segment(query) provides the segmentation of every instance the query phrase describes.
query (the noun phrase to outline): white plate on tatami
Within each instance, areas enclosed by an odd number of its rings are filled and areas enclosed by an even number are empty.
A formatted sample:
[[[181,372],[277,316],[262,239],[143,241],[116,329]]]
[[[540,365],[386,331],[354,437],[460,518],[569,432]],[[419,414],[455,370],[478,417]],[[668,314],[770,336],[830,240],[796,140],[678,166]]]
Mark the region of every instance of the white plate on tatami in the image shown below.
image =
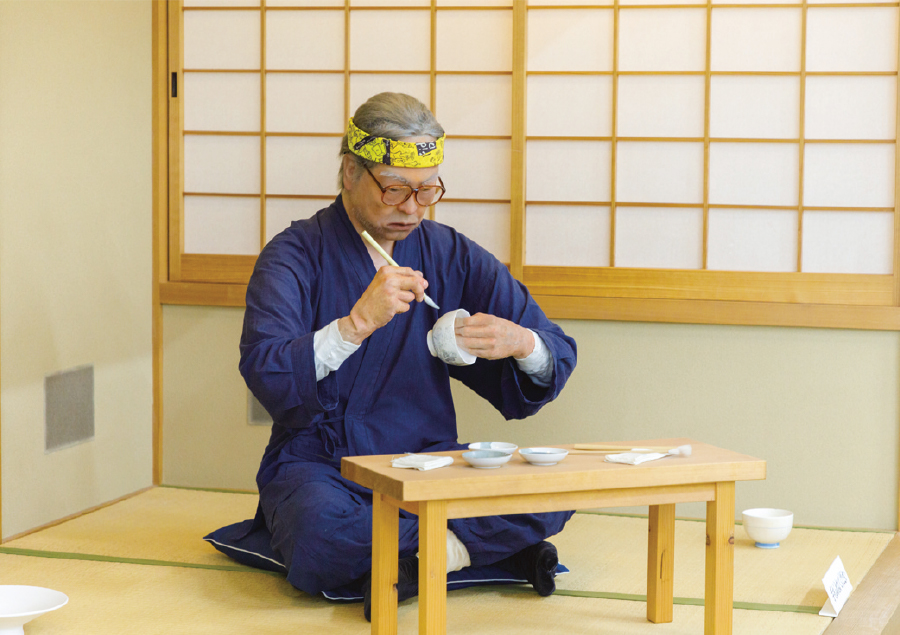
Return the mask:
[[[68,602],[68,597],[61,592],[41,587],[18,585],[0,585],[0,635],[24,635],[24,624],[47,612],[60,608]]]

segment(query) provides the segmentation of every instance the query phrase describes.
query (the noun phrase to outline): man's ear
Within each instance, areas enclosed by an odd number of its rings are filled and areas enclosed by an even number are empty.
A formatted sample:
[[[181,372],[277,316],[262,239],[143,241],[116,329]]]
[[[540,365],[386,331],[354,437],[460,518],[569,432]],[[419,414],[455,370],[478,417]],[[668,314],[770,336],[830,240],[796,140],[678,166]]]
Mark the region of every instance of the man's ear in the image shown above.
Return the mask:
[[[352,185],[356,183],[359,177],[358,170],[358,164],[349,153],[342,156],[342,170],[343,188],[348,191],[352,189]]]

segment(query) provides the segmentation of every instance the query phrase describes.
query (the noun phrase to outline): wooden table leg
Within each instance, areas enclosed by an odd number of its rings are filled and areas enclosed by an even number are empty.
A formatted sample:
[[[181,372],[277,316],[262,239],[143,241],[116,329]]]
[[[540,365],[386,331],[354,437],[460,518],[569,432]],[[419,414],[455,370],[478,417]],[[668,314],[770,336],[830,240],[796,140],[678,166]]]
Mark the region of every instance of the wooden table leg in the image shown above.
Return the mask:
[[[446,564],[447,506],[446,501],[419,502],[419,635],[444,635],[446,631]]]
[[[399,510],[395,502],[388,497],[377,492],[373,492],[373,535],[372,558],[371,599],[372,635],[397,635],[397,595],[396,586],[398,578],[399,544]]]
[[[733,618],[734,515],[735,499],[735,482],[720,482],[715,485],[716,493],[715,500],[707,502],[706,532],[707,536],[705,586],[705,635],[731,635]]]
[[[675,516],[675,504],[651,505],[649,511],[648,573],[647,582],[647,619],[654,623],[667,623],[673,621],[674,546]]]

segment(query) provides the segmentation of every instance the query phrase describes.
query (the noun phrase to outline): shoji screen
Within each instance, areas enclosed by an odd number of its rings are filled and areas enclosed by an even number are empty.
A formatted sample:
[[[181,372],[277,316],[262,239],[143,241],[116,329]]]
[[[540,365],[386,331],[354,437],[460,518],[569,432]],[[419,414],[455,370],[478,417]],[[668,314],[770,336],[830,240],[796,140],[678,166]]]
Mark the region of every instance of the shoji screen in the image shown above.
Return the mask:
[[[613,5],[541,2],[529,4],[527,56],[527,169],[525,282],[540,295],[755,301],[853,305],[896,305],[896,203],[898,4],[741,3],[623,0]]]
[[[898,3],[619,0],[613,4],[583,0],[409,0],[188,0],[169,3],[168,60],[179,94],[169,100],[169,281],[163,285],[163,301],[238,303],[258,251],[278,230],[328,204],[337,192],[338,145],[348,117],[368,96],[383,90],[407,91],[431,106],[449,134],[442,176],[449,191],[430,216],[460,229],[508,263],[552,316],[668,320],[676,310],[680,321],[805,324],[900,328],[899,224],[897,220]],[[834,307],[836,319],[808,318],[817,307]]]
[[[348,118],[369,96],[387,90],[411,93],[432,108],[448,132],[443,178],[449,192],[430,216],[460,229],[504,260],[509,261],[512,38],[512,3],[449,3],[426,0],[389,3],[361,0],[343,2],[283,0],[216,2],[189,0],[175,10],[170,3],[170,62],[174,56],[176,77],[182,77],[180,100],[174,102],[171,144],[175,178],[183,174],[181,188],[173,178],[170,224],[170,281],[245,283],[261,246],[293,220],[306,217],[329,204],[337,193],[338,149]]]

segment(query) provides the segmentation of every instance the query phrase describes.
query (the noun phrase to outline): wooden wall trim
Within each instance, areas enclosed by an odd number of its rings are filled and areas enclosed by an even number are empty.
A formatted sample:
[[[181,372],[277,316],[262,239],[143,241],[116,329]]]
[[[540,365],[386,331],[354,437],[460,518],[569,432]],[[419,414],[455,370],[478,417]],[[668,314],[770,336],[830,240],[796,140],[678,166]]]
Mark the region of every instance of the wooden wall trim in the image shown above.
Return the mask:
[[[613,298],[549,295],[533,295],[550,319],[592,320],[767,326],[877,330],[900,330],[900,308],[887,306],[850,307],[842,305],[777,303],[767,302],[711,301],[667,299]],[[166,283],[160,285],[160,302],[165,305],[193,305],[231,307],[245,307],[246,284]]]
[[[160,284],[160,303],[164,305],[187,305],[233,307],[245,307],[246,284],[222,284],[169,282]]]
[[[891,306],[893,297],[893,278],[889,275],[742,272],[699,270],[655,270],[619,268],[545,267],[525,266],[524,282],[533,295],[547,295],[622,298],[645,298],[735,301],[777,303],[788,302],[802,304],[844,304],[850,306]]]
[[[535,295],[535,299],[547,315],[553,319],[601,320],[670,323],[801,327],[876,330],[900,330],[900,307],[852,307],[836,305],[662,299],[618,298],[595,298]]]
[[[152,485],[159,485],[162,479],[162,415],[163,411],[162,394],[162,323],[160,293],[160,282],[168,279],[168,177],[168,44],[167,34],[168,5],[165,0],[153,0],[152,5],[152,180],[152,409]]]

